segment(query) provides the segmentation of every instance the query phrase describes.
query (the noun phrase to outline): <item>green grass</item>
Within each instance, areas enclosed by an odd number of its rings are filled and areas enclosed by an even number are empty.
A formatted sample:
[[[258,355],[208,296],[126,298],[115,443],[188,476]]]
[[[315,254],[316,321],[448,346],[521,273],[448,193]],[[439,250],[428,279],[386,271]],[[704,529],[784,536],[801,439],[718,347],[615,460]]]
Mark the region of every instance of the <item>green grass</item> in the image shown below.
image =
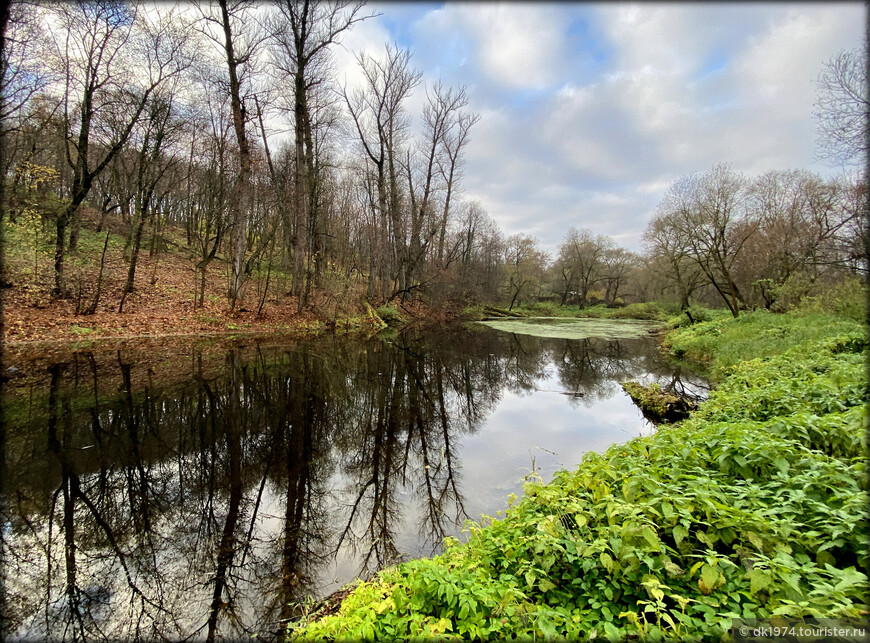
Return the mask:
[[[94,332],[94,328],[86,326],[80,326],[77,324],[73,324],[70,329],[71,333],[75,335],[86,335],[90,334]]]
[[[774,315],[755,313],[736,319],[715,320],[672,332],[668,346],[685,346],[685,354],[711,360],[721,384],[688,420],[598,454],[589,453],[575,470],[557,473],[552,483],[528,482],[524,497],[499,518],[468,525],[468,542],[449,541],[444,555],[402,563],[357,586],[335,614],[309,623],[296,633],[303,639],[386,639],[435,636],[464,638],[549,637],[659,640],[663,638],[718,639],[731,627],[732,618],[765,618],[775,615],[846,617],[866,614],[868,561],[866,447],[866,334],[856,320],[814,314]]]
[[[797,345],[811,340],[828,338],[844,334],[865,332],[863,325],[854,319],[826,314],[797,311],[786,314],[775,314],[759,311],[748,314],[741,314],[736,320],[726,313],[711,320],[676,330],[667,336],[663,346],[673,355],[709,365],[710,373],[714,380],[720,380],[728,368],[744,360],[768,357],[782,353]]]

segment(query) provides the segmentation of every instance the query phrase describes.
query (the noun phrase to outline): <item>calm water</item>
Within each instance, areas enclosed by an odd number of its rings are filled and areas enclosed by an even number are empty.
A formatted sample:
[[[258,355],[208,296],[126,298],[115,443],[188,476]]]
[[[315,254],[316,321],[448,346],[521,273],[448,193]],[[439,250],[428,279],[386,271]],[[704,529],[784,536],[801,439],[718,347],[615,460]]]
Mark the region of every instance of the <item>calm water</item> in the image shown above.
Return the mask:
[[[521,494],[523,477],[534,471],[548,481],[557,469],[575,466],[586,451],[597,451],[653,430],[618,384],[629,378],[680,384],[685,379],[660,359],[652,340],[565,340],[516,335],[478,326],[475,330],[460,329],[367,340],[328,337],[300,343],[248,342],[218,347],[160,348],[129,346],[117,351],[83,351],[19,364],[3,393],[6,436],[2,507],[6,633],[34,639],[133,639],[276,638],[282,620],[294,617],[306,600],[326,596],[348,581],[405,558],[434,554],[445,535],[461,536],[463,522],[504,509],[509,493]]]

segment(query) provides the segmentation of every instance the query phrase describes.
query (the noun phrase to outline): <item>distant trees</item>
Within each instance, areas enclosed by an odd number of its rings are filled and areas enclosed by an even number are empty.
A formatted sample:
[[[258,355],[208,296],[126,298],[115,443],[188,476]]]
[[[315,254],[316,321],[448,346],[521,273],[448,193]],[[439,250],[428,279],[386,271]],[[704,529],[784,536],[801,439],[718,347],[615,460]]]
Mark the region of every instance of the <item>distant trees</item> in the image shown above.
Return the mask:
[[[693,260],[688,242],[682,232],[683,228],[678,224],[677,215],[664,205],[660,205],[644,232],[642,239],[647,255],[647,266],[665,282],[665,290],[673,291],[682,311],[688,309],[691,297],[703,282],[703,274],[697,262]]]
[[[5,3],[0,11],[0,20],[2,20],[2,48],[0,48],[0,137],[8,130],[15,129],[21,125],[21,119],[28,115],[27,108],[32,99],[45,89],[52,79],[52,70],[44,64],[45,46],[40,29],[40,7],[28,2],[19,1]]]
[[[364,80],[363,86],[352,91],[344,90],[343,96],[364,161],[360,168],[369,212],[368,297],[379,295],[387,299],[399,296],[405,298],[425,289],[429,280],[438,276],[456,257],[447,244],[452,208],[457,193],[463,152],[471,127],[479,118],[466,109],[468,101],[464,88],[454,89],[437,82],[427,94],[428,99],[423,110],[421,135],[414,136],[411,119],[404,106],[406,100],[421,82],[421,74],[410,66],[411,53],[388,45],[382,59],[360,54],[358,61]]]
[[[203,14],[204,20],[215,27],[206,26],[203,32],[213,40],[220,50],[227,74],[226,78],[216,78],[218,87],[228,94],[236,143],[236,165],[231,196],[229,202],[231,239],[232,271],[228,292],[229,307],[234,308],[243,295],[245,280],[246,233],[252,196],[252,151],[247,128],[249,119],[248,109],[251,98],[253,69],[258,47],[264,38],[254,29],[253,6],[249,0],[217,0],[217,6],[211,5]]]
[[[136,283],[140,249],[150,229],[152,252],[160,252],[159,231],[169,224],[179,225],[196,262],[195,304],[203,306],[207,269],[214,261],[227,268],[227,300],[231,309],[242,306],[246,280],[264,264],[270,277],[273,263],[280,276],[258,284],[258,300],[287,283],[300,311],[311,304],[310,294],[314,283],[331,290],[326,297],[348,297],[354,282],[365,282],[369,300],[481,292],[492,298],[502,284],[503,240],[491,218],[460,200],[464,151],[479,116],[469,110],[467,90],[437,82],[427,89],[422,115],[407,112],[407,98],[421,86],[421,73],[411,67],[411,52],[387,45],[382,56],[358,55],[362,85],[339,91],[333,77],[331,50],[346,31],[365,18],[363,2],[314,3],[310,0],[286,0],[269,7],[257,7],[245,0],[215,0],[199,4],[199,13],[183,16],[163,7],[146,10],[139,3],[96,0],[64,5],[13,4],[4,15],[6,42],[0,62],[4,140],[4,176],[22,176],[35,162],[55,170],[56,211],[44,211],[55,230],[54,296],[67,298],[64,259],[77,250],[82,211],[91,206],[98,212],[98,230],[124,228],[129,266],[117,308],[123,312]],[[275,137],[282,124],[289,124],[289,137]],[[47,48],[41,48],[40,32],[48,32]]]
[[[860,207],[853,206],[855,195],[864,192],[863,183],[859,178],[827,180],[807,171],[770,171],[752,180],[736,173],[726,166],[718,165],[707,173],[683,177],[671,184],[644,233],[648,264],[660,272],[676,294],[682,309],[688,308],[690,296],[703,286],[711,288],[735,317],[740,309],[757,304],[771,309],[781,300],[800,299],[822,277],[851,272],[866,272],[867,266],[863,227],[858,224]]]
[[[672,230],[686,245],[685,250],[735,317],[744,303],[744,298],[734,277],[734,267],[747,240],[755,231],[754,221],[743,211],[741,198],[745,187],[745,178],[723,165],[717,165],[707,173],[686,178],[673,184],[666,194],[663,204],[664,212],[671,215],[670,222]]]
[[[588,304],[590,292],[603,277],[604,259],[605,252],[613,245],[610,239],[602,235],[593,235],[590,230],[571,227],[567,232],[561,245],[555,266],[559,281],[560,302],[563,306],[571,296],[576,296],[578,305],[582,308]]]
[[[547,255],[538,248],[536,239],[529,235],[518,233],[506,238],[504,252],[505,276],[505,292],[506,298],[509,302],[509,311],[516,304],[533,294],[537,293],[541,283],[544,268],[547,262]]]
[[[452,262],[454,267],[452,273],[455,283],[454,294],[460,298],[475,301],[485,301],[499,291],[503,276],[505,261],[503,251],[505,242],[501,231],[498,226],[476,200],[465,203],[453,236],[449,257],[444,259],[445,267]]]
[[[320,3],[309,0],[285,0],[277,5],[277,14],[270,23],[272,60],[276,68],[292,88],[292,108],[294,132],[293,187],[295,211],[295,234],[293,238],[293,276],[292,293],[298,297],[299,310],[305,305],[311,281],[311,270],[306,265],[306,260],[319,253],[319,238],[317,223],[322,205],[317,189],[320,165],[315,157],[316,153],[313,110],[314,92],[325,83],[329,72],[329,48],[337,42],[341,34],[366,17],[362,15],[363,2]]]
[[[387,45],[385,59],[378,60],[364,54],[358,55],[358,62],[364,77],[364,85],[350,95],[345,90],[344,98],[366,160],[366,184],[370,203],[375,213],[369,271],[369,297],[373,297],[377,289],[384,297],[408,291],[407,274],[408,263],[405,221],[399,208],[402,197],[400,183],[400,147],[407,135],[409,123],[403,104],[412,91],[420,82],[421,74],[410,67],[411,53]]]
[[[80,209],[96,179],[125,145],[153,93],[166,81],[184,69],[185,62],[181,52],[185,34],[169,19],[156,24],[139,17],[136,6],[102,0],[88,3],[52,5],[58,24],[50,33],[53,61],[62,80],[59,88],[67,163],[73,172],[68,205],[56,218],[55,295],[65,296],[64,263],[66,232],[70,225],[69,250],[76,251],[80,222]]]
[[[133,290],[138,258],[145,227],[153,218],[156,202],[160,200],[157,194],[158,186],[162,184],[167,193],[171,187],[165,184],[168,178],[168,171],[180,161],[181,150],[175,144],[181,132],[182,125],[174,111],[172,91],[163,95],[155,93],[148,102],[145,117],[137,131],[131,134],[131,139],[137,146],[135,160],[134,228],[130,238],[130,260],[127,279],[123,288],[118,310],[122,312],[125,299]]]

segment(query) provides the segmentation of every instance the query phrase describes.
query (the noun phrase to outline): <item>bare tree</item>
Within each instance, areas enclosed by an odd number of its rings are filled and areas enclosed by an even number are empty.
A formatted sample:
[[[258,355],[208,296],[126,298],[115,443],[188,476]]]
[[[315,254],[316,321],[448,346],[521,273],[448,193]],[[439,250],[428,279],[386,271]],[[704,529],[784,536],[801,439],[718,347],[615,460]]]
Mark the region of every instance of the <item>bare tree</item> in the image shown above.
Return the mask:
[[[439,218],[434,216],[433,207],[439,168],[444,178],[443,166],[450,163],[446,158],[445,139],[458,125],[462,111],[468,103],[464,88],[455,91],[438,82],[427,96],[428,100],[423,110],[424,137],[418,149],[419,181],[419,190],[415,189],[410,152],[406,167],[411,201],[410,233],[408,259],[408,269],[409,285],[419,283],[423,280],[422,270],[424,257],[434,236],[439,230],[439,222],[446,227],[450,196],[456,164],[446,172],[450,175],[443,186],[446,191],[443,216]],[[457,158],[462,146],[454,141],[454,157]],[[443,233],[440,250],[443,254]],[[467,135],[466,131],[462,143]]]
[[[457,189],[456,182],[460,175],[463,153],[468,140],[470,128],[480,120],[480,114],[461,111],[454,122],[446,128],[442,137],[445,152],[443,161],[439,160],[439,168],[446,186],[446,191],[439,235],[439,240],[436,259],[440,267],[444,267],[445,262],[444,251],[444,244],[450,210],[451,200]],[[459,93],[464,94],[466,89],[462,88]]]
[[[636,255],[624,248],[611,244],[604,249],[602,256],[602,279],[605,289],[605,302],[607,306],[613,306],[617,304],[620,290],[626,283],[638,259]]]
[[[556,264],[560,274],[561,282],[561,305],[565,304],[572,293],[576,294],[579,306],[585,308],[589,299],[590,292],[597,283],[602,279],[603,259],[605,250],[613,243],[607,238],[601,235],[594,236],[590,230],[571,227],[567,232],[561,245]]]
[[[818,130],[818,146],[817,153],[819,157],[841,165],[863,164],[870,149],[870,132],[867,127],[870,122],[870,99],[868,95],[867,58],[867,47],[839,52],[825,64],[817,80],[818,98],[813,108]]]
[[[311,281],[310,271],[305,269],[305,258],[311,254],[311,238],[317,213],[317,200],[314,194],[315,147],[312,123],[311,95],[315,88],[325,82],[328,69],[330,47],[337,42],[342,33],[369,16],[360,15],[364,2],[344,2],[322,3],[308,0],[284,0],[278,6],[278,13],[270,23],[273,46],[273,61],[282,74],[292,79],[292,85],[295,149],[294,181],[295,229],[293,244],[294,275],[291,292],[298,298],[299,311],[305,304],[305,294]]]
[[[67,228],[71,223],[70,250],[76,249],[81,206],[88,195],[94,182],[126,143],[153,92],[168,79],[180,73],[187,65],[182,52],[185,30],[174,21],[173,16],[162,16],[142,31],[134,29],[139,19],[135,7],[105,0],[97,0],[91,3],[61,4],[53,6],[58,18],[58,29],[51,34],[55,57],[64,78],[62,103],[65,137],[69,144],[66,149],[67,162],[73,173],[69,205],[57,216],[56,229],[55,276],[54,295],[65,296],[64,273],[64,248]],[[100,129],[100,122],[108,113],[121,125],[105,131]],[[100,133],[108,133],[95,150],[93,144]],[[134,63],[129,54],[137,54]]]
[[[707,173],[680,178],[669,187],[660,208],[666,222],[695,263],[735,317],[745,302],[735,277],[735,270],[747,241],[757,229],[757,224],[745,211],[745,178],[725,165],[718,164]]]
[[[208,10],[203,10],[206,27],[203,31],[220,49],[227,72],[227,78],[219,81],[222,90],[229,94],[233,127],[238,148],[238,167],[230,200],[232,236],[232,274],[228,291],[228,298],[232,309],[243,299],[245,280],[246,231],[251,201],[252,146],[246,130],[248,121],[247,103],[252,87],[256,58],[265,35],[254,31],[253,3],[249,0],[217,0],[217,8],[212,3]],[[211,30],[212,26],[217,28],[217,34]]]
[[[385,60],[377,60],[365,54],[358,55],[357,59],[364,76],[364,86],[349,94],[345,87],[342,92],[360,142],[373,171],[373,204],[378,216],[379,237],[377,246],[374,250],[377,260],[381,291],[384,296],[390,294],[390,298],[401,292],[407,292],[407,249],[405,223],[400,208],[400,189],[398,177],[400,146],[407,134],[408,120],[402,104],[421,80],[421,73],[410,68],[410,52],[387,45]],[[374,295],[375,283],[370,279],[369,296]],[[391,294],[387,292],[390,280],[394,284]]]
[[[3,3],[0,13],[2,24],[2,41],[0,41],[0,137],[19,126],[18,120],[33,97],[44,90],[52,80],[52,69],[45,64],[45,46],[40,27],[40,8],[34,3],[19,1]]]
[[[506,240],[504,253],[505,257],[505,280],[506,296],[510,298],[509,311],[517,303],[536,291],[542,277],[544,268],[548,259],[545,253],[537,247],[537,240],[533,237],[523,234],[516,234],[511,236]]]
[[[166,174],[179,160],[179,149],[173,149],[173,140],[181,131],[181,124],[175,117],[173,110],[173,93],[170,89],[165,95],[156,94],[151,97],[147,110],[147,119],[142,128],[137,154],[136,189],[135,207],[136,211],[136,224],[132,237],[132,245],[127,279],[123,288],[118,313],[122,312],[126,298],[134,289],[135,275],[144,227],[153,218],[155,190]]]

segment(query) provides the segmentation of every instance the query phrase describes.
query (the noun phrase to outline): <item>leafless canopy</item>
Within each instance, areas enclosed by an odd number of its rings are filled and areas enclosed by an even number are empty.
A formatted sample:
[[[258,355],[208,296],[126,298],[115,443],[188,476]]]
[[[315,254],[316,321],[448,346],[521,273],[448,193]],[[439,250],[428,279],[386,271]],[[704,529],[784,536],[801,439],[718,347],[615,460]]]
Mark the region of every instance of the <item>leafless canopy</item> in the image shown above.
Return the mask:
[[[864,162],[868,149],[868,120],[870,116],[870,101],[868,97],[867,66],[867,52],[859,49],[840,52],[824,65],[817,81],[818,95],[814,110],[818,131],[818,157],[842,165],[860,164]]]

